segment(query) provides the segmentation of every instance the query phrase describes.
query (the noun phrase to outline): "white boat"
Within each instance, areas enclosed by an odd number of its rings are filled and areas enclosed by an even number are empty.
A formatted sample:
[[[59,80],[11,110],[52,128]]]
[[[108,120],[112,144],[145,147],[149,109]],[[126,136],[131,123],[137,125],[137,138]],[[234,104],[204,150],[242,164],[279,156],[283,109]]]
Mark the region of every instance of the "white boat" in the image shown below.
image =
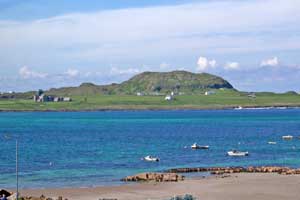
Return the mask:
[[[146,157],[142,158],[142,160],[150,162],[159,162],[159,158],[155,157],[153,157],[149,155],[150,156],[144,156]]]
[[[196,144],[198,143],[193,143],[195,144],[191,145],[191,149],[195,149],[193,150],[198,149],[209,149],[209,146],[207,145],[201,145],[203,146]]]
[[[247,156],[250,154],[247,152],[245,152],[234,150],[230,151],[228,151],[227,154],[229,156],[237,156],[235,157],[243,156]]]
[[[271,141],[269,141],[268,144],[273,145],[277,144],[277,142]]]
[[[282,136],[282,139],[286,140],[290,140],[294,138],[293,137],[292,135],[284,135],[286,136]]]

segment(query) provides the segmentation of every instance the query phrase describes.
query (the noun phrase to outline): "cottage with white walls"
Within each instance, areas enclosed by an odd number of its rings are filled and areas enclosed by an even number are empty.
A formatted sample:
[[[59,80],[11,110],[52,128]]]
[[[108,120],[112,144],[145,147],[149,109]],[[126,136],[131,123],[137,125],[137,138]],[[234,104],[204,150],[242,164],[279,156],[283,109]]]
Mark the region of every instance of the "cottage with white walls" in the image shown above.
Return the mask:
[[[214,91],[206,91],[205,94],[206,96],[211,95],[217,93]]]
[[[170,101],[173,99],[171,95],[167,95],[165,98],[165,100]]]

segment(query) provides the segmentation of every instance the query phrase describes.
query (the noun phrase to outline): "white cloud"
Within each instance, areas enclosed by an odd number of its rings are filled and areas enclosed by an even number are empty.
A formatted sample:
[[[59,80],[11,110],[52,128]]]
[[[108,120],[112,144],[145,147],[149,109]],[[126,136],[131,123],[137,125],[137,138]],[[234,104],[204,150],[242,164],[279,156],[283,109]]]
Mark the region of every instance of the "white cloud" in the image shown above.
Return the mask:
[[[82,61],[92,61],[103,62],[103,60],[112,60],[131,61],[126,63],[130,65],[137,59],[141,59],[140,63],[147,63],[161,56],[167,55],[171,58],[183,58],[197,51],[201,53],[210,53],[253,52],[270,50],[291,50],[300,48],[300,36],[291,33],[299,32],[300,22],[300,0],[254,0],[252,1],[203,1],[195,3],[166,6],[160,6],[141,8],[133,8],[114,10],[109,10],[90,13],[73,13],[50,18],[32,21],[26,21],[0,22],[0,59],[3,65],[25,57],[28,61],[35,62],[47,59],[47,63],[58,61],[67,63],[71,59]],[[40,56],[41,51],[44,55]],[[281,32],[283,27],[285,31]]]
[[[214,60],[209,60],[208,58],[200,56],[197,62],[197,71],[204,71],[210,68],[215,68],[216,66],[216,61]]]
[[[224,67],[225,70],[236,70],[240,68],[240,64],[237,62],[227,62]]]
[[[208,66],[208,59],[205,57],[199,57],[198,61],[197,62],[198,68],[196,68],[200,71],[201,71],[205,70]]]
[[[160,69],[163,70],[164,70],[170,67],[170,64],[169,64],[165,62],[164,62],[160,64]]]
[[[90,77],[92,74],[92,72],[85,72],[84,76],[86,77]]]
[[[65,73],[66,75],[72,78],[79,76],[79,70],[75,69],[70,69],[72,68],[68,69]]]
[[[216,67],[216,60],[212,60],[208,61],[208,63],[212,68]]]
[[[19,74],[21,77],[25,79],[30,78],[44,78],[49,74],[37,72],[30,69],[26,66],[24,66],[19,69]]]
[[[261,62],[261,66],[278,66],[279,65],[279,61],[277,57],[275,57],[268,59],[264,60]]]
[[[136,68],[131,68],[123,69],[115,67],[112,67],[110,73],[112,75],[132,75],[136,74],[141,73],[140,69]]]

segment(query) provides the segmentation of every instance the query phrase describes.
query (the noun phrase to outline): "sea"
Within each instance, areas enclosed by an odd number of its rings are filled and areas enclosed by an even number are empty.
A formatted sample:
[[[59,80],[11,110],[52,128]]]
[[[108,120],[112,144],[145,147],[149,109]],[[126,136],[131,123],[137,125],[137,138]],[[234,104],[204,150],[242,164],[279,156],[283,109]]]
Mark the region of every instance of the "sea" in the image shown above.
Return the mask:
[[[183,110],[161,111],[106,111],[84,112],[0,112],[0,188],[14,188],[16,184],[16,139],[18,143],[18,169],[19,187],[24,189],[35,188],[89,187],[124,184],[119,180],[128,175],[151,171],[160,172],[171,168],[188,167],[229,166],[254,166],[271,165],[295,167],[300,167],[300,109],[244,109],[240,110]],[[225,152],[234,149],[250,152],[248,157],[228,157]],[[209,150],[193,150],[189,147],[195,142],[201,145],[210,145]],[[148,155],[160,157],[160,162],[146,162],[140,159]],[[289,141],[281,139],[283,135],[293,135],[294,139]],[[268,144],[269,140],[277,143],[272,145]]]

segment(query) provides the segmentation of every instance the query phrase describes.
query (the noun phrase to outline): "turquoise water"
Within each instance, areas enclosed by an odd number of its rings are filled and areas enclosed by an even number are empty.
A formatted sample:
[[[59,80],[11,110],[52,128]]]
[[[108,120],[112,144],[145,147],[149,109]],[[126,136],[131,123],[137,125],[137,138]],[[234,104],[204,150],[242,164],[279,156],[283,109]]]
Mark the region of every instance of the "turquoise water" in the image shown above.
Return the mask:
[[[15,142],[13,138],[18,138],[19,142],[20,188],[80,187],[121,184],[119,179],[125,176],[146,171],[160,171],[174,167],[201,166],[238,166],[261,165],[283,165],[293,167],[300,167],[300,139],[295,138],[291,141],[283,141],[280,136],[289,134],[300,137],[300,109],[288,109],[284,110],[270,109],[268,110],[224,110],[190,111],[118,111],[96,112],[4,112],[0,113],[0,188],[9,188],[15,186]],[[250,151],[250,157],[234,158],[226,156],[226,152],[232,148]],[[210,150],[193,151],[183,147],[188,146],[195,142],[204,145],[210,145]],[[147,155],[159,156],[162,162],[156,163],[143,162],[140,158]],[[267,141],[276,141],[278,145],[268,145]],[[8,133],[12,139],[5,138]]]

